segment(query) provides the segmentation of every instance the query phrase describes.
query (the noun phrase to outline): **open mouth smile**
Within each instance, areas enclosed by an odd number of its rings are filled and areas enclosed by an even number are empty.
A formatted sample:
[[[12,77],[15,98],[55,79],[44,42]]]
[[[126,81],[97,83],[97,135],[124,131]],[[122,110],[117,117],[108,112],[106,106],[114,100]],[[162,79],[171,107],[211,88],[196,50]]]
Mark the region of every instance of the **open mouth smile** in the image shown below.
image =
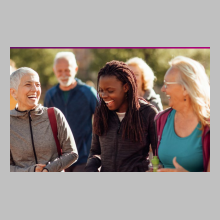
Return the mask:
[[[105,102],[108,107],[109,104],[110,106],[113,101],[114,103],[114,100],[113,100],[109,101],[105,101]]]
[[[37,96],[35,95],[31,95],[27,97],[32,100],[36,100],[37,98]]]

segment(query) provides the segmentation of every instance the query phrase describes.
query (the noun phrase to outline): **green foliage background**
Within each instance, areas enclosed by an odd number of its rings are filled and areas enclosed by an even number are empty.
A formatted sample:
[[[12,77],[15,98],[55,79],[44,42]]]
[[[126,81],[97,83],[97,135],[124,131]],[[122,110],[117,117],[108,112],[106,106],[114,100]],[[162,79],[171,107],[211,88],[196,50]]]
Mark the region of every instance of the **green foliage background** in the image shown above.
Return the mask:
[[[74,48],[66,49],[30,49],[26,48],[20,49],[16,49],[10,48],[10,57],[16,64],[17,68],[24,66],[29,67],[37,71],[40,76],[40,80],[42,85],[42,96],[41,101],[44,97],[45,91],[56,84],[57,82],[53,72],[53,61],[55,56],[57,52],[62,51],[72,51],[76,56],[76,61],[80,60],[80,55],[84,50],[84,58],[85,62],[78,62],[79,68],[77,75],[77,77],[84,81],[88,80],[92,80],[96,87],[96,80],[97,74],[102,67],[108,62],[112,60],[118,60],[126,62],[129,58],[136,57],[136,56],[144,59],[154,72],[157,79],[154,86],[161,86],[163,82],[163,78],[169,66],[168,62],[176,56],[180,55],[189,57],[198,61],[204,66],[209,77],[210,77],[210,49],[97,49],[78,49]]]

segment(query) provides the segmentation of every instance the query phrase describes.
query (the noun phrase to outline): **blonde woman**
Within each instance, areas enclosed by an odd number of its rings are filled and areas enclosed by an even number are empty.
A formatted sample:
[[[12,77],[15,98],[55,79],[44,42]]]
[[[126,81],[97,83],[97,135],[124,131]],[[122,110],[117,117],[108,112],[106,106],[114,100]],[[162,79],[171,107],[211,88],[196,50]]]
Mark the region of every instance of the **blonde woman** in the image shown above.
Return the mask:
[[[126,63],[129,67],[134,73],[136,77],[137,80],[138,94],[139,97],[142,97],[148,101],[156,107],[158,111],[162,111],[163,109],[162,103],[161,102],[160,95],[156,94],[154,90],[153,89],[155,77],[153,72],[152,70],[143,59],[136,57],[129,59]]]
[[[160,91],[165,93],[169,100],[169,104],[170,108],[158,114],[155,118],[158,141],[157,146],[157,154],[165,169],[158,170],[162,172],[184,172],[188,171],[195,172],[210,171],[210,83],[203,66],[198,62],[189,58],[181,56],[178,56],[170,61],[170,67],[166,73],[164,79],[164,84]]]

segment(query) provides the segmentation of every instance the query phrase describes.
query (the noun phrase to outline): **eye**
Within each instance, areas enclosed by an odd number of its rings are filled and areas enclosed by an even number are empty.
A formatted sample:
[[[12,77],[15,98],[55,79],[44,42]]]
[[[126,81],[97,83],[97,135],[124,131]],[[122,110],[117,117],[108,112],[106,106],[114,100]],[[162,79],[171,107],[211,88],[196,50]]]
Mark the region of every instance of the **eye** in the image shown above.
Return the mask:
[[[115,91],[108,91],[108,93],[113,93]]]

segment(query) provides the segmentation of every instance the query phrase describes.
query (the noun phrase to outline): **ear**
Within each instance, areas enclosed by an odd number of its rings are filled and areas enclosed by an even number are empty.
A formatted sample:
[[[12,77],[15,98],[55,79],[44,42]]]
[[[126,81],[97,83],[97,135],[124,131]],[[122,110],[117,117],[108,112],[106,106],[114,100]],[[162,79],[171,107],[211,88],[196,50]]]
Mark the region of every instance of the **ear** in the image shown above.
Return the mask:
[[[183,95],[186,96],[188,95],[188,93],[185,87],[183,87]]]
[[[17,92],[14,88],[10,88],[10,93],[13,98],[17,101]]]
[[[76,68],[75,66],[75,71],[77,74],[78,69],[78,65]]]
[[[124,92],[126,93],[129,89],[129,87],[127,83],[123,85]]]

